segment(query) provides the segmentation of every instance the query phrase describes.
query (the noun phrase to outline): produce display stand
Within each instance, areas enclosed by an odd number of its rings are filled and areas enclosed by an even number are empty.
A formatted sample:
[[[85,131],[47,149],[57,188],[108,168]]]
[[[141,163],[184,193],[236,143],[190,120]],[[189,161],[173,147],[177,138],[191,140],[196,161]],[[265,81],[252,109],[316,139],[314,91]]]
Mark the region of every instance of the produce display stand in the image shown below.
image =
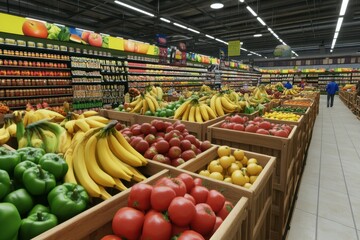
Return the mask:
[[[235,113],[238,114],[240,116],[245,117],[245,116],[249,118],[249,120],[252,120],[256,117],[260,116],[260,112],[258,111],[256,111],[250,114],[242,113]]]
[[[271,239],[281,239],[286,229],[287,223],[289,216],[292,200],[294,196],[294,169],[296,153],[295,145],[296,143],[297,126],[294,126],[288,138],[277,137],[233,130],[220,128],[222,121],[213,125],[208,128],[208,139],[211,143],[221,145],[227,145],[232,147],[276,157],[276,162],[275,166],[272,199],[273,199],[272,208],[271,231]]]
[[[248,230],[248,240],[262,240],[270,238],[270,225],[271,215],[272,193],[273,172],[275,166],[276,158],[271,156],[245,151],[245,155],[249,158],[256,158],[259,164],[264,167],[262,171],[251,188],[249,189],[229,183],[219,181],[220,183],[233,186],[235,190],[241,193],[249,199],[249,204],[248,219],[249,223]],[[197,172],[206,168],[207,165],[213,160],[218,158],[217,151],[219,145],[205,152],[205,154],[201,158],[188,161],[178,167],[182,169],[193,172]]]
[[[203,123],[192,122],[180,120],[182,122],[185,126],[188,131],[201,141],[203,141],[207,139],[207,128],[212,125],[216,123],[224,120],[228,115],[226,115],[207,121]],[[145,123],[149,123],[153,120],[160,120],[167,121],[173,123],[179,120],[174,119],[166,118],[151,116],[140,115],[136,115],[135,118],[135,122],[139,124]]]
[[[46,232],[33,239],[36,240],[41,240],[45,239],[50,240],[60,239],[97,240],[108,234],[112,234],[111,225],[113,217],[117,210],[123,207],[127,206],[127,200],[131,189],[128,189],[99,204]],[[159,178],[171,176],[175,177],[181,173],[185,172],[194,177],[198,177],[203,179],[203,183],[207,188],[219,190],[226,198],[234,204],[234,208],[218,229],[210,239],[213,240],[242,240],[247,239],[248,215],[248,199],[244,196],[232,186],[220,183],[217,181],[205,178],[189,172],[171,167],[164,169],[164,166],[150,161],[147,166],[140,168],[140,171],[146,175],[152,176],[142,182],[152,184],[154,184]]]
[[[109,119],[116,120],[128,126],[135,124],[135,118],[136,114],[132,113],[118,111],[112,110],[101,109],[100,111],[100,115]]]

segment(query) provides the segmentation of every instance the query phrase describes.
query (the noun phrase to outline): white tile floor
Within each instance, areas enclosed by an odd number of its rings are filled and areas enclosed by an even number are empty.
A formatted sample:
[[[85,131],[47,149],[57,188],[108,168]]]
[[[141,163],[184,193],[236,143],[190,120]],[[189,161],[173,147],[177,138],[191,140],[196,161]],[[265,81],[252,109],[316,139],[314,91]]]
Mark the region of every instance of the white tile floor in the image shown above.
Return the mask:
[[[290,229],[287,234],[287,240],[359,240],[360,234],[360,122],[346,106],[342,102],[336,95],[333,108],[326,108],[326,96],[321,96],[320,101],[320,111],[317,117],[314,128],[311,143],[308,152],[307,160],[301,181],[297,200],[295,204],[295,209],[290,224]]]

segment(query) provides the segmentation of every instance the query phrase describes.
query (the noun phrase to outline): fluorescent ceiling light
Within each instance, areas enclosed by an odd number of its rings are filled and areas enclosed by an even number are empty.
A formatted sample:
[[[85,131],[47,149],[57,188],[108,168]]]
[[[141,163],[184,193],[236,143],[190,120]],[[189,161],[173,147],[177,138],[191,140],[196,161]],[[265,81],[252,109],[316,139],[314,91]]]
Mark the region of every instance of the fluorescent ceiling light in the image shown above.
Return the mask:
[[[245,51],[249,51],[247,49],[243,48],[241,48],[241,50]]]
[[[214,3],[209,6],[213,9],[220,9],[224,7],[224,4],[223,4],[219,2],[215,3]]]
[[[264,58],[267,59],[266,55]]]
[[[261,37],[263,35],[261,34],[254,34],[253,37]]]
[[[273,32],[274,31],[270,28],[268,28],[268,32],[269,30],[272,34]]]
[[[340,15],[339,13],[340,16],[344,16],[348,5],[349,0],[343,0],[342,3],[340,11]]]
[[[245,1],[243,0],[239,0],[239,2],[243,3]]]
[[[246,54],[249,56],[250,56],[253,54],[251,53]]]
[[[27,17],[26,18],[26,19],[31,20],[32,20],[44,23],[44,24],[47,23],[46,21],[33,18]]]
[[[249,6],[246,7],[249,12],[255,17],[257,17],[257,13]]]
[[[336,40],[338,39],[333,39],[332,43],[331,48],[335,48],[334,47],[336,43]]]
[[[273,36],[277,38],[278,39],[280,39],[278,35],[277,34],[273,32],[273,34],[272,32]]]
[[[189,29],[187,27],[181,24],[176,23],[172,23],[176,26],[184,29]]]
[[[171,21],[165,18],[161,17],[160,16],[160,20],[165,22],[170,23]]]
[[[217,41],[223,43],[227,45],[228,45],[228,43],[220,39],[216,38],[214,39]]]
[[[331,54],[333,51],[333,49],[330,49]]]
[[[266,25],[264,21],[259,17],[257,17],[257,19],[264,27]]]
[[[133,10],[138,12],[142,13],[151,17],[154,17],[155,15],[146,11],[140,9],[135,7],[122,2],[117,0],[114,1],[114,2],[120,5]]]
[[[335,32],[339,32],[343,21],[343,17],[339,17],[336,27]]]
[[[188,30],[195,33],[199,34],[200,32],[197,30],[191,28],[187,28],[187,30]]]
[[[211,36],[206,34],[205,36],[211,39],[215,39],[215,37]]]
[[[339,32],[335,32],[334,37],[334,39],[337,39],[338,37]]]

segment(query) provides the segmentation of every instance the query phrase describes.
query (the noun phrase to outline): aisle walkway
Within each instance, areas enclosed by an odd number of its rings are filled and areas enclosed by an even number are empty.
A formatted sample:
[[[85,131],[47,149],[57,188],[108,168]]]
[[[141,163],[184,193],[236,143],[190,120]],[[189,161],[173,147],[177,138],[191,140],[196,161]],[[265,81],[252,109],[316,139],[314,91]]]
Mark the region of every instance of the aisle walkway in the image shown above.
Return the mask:
[[[299,192],[291,222],[291,227],[287,235],[287,240],[359,240],[360,234],[360,122],[342,102],[337,96],[335,99],[334,108],[326,108],[326,96],[321,96],[320,103],[320,111],[315,124],[311,144],[308,153],[307,160],[300,186]]]

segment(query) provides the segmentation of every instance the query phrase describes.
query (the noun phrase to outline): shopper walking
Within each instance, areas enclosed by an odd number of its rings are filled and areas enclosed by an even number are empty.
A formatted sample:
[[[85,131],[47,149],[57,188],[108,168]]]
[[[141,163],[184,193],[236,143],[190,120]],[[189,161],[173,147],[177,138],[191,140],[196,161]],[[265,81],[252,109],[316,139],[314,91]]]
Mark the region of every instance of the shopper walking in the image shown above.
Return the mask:
[[[326,88],[327,94],[327,107],[329,107],[329,101],[330,103],[330,107],[333,107],[334,97],[337,91],[339,91],[339,89],[338,84],[334,81],[336,80],[332,80],[332,81],[328,83]]]
[[[291,89],[293,87],[291,83],[288,81],[286,81],[288,82],[284,84],[284,87],[288,89]]]

